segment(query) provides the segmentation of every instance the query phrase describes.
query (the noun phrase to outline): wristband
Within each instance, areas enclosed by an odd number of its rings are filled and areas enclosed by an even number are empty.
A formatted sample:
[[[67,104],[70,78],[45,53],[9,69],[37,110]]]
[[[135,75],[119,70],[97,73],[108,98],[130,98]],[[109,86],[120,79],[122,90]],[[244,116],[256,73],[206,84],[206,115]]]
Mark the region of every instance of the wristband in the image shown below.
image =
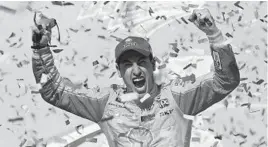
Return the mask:
[[[210,43],[218,43],[224,41],[224,38],[221,31],[219,29],[215,34],[211,35],[207,35],[208,38]]]

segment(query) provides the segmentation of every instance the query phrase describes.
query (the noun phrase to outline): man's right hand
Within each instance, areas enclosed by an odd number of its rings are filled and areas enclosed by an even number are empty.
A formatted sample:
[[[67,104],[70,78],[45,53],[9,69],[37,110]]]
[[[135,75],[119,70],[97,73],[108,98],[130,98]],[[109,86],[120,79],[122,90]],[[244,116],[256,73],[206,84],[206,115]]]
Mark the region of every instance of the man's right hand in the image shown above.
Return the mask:
[[[49,45],[51,41],[51,32],[44,29],[40,29],[40,31],[37,27],[33,26],[35,27],[32,27],[32,38],[33,44],[32,48],[35,49],[39,49],[45,47]]]

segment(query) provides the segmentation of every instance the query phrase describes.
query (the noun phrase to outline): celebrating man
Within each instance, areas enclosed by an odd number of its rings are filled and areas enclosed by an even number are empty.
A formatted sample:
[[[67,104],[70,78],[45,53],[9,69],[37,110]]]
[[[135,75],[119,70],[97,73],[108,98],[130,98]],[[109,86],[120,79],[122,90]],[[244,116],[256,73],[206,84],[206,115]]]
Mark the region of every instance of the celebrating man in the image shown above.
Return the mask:
[[[173,80],[169,83],[160,85],[156,84],[153,74],[156,68],[155,62],[150,44],[145,39],[138,37],[130,36],[121,41],[115,48],[116,67],[120,76],[124,81],[126,88],[113,87],[109,88],[101,88],[100,90],[86,89],[76,89],[68,79],[61,77],[54,63],[52,53],[47,45],[51,37],[51,32],[44,30],[33,29],[33,40],[34,46],[41,49],[34,49],[32,62],[34,75],[37,83],[40,83],[43,74],[49,78],[42,86],[40,92],[43,99],[50,104],[99,124],[109,143],[110,147],[160,147],[164,146],[173,147],[189,147],[190,144],[192,121],[184,118],[182,114],[191,115],[196,115],[214,104],[222,100],[238,86],[240,79],[240,75],[232,49],[230,44],[227,44],[221,32],[217,27],[208,9],[196,9],[188,19],[207,35],[210,43],[211,52],[214,63],[215,70],[199,78],[193,83],[188,82],[184,83],[180,78]]]

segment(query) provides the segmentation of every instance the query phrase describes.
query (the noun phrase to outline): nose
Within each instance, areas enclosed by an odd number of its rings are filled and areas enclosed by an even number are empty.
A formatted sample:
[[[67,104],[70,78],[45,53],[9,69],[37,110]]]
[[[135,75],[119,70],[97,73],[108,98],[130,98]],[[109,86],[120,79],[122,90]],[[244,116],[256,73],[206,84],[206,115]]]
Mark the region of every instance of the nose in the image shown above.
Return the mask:
[[[142,73],[140,68],[135,62],[133,65],[133,75],[137,77],[141,76],[141,72]]]

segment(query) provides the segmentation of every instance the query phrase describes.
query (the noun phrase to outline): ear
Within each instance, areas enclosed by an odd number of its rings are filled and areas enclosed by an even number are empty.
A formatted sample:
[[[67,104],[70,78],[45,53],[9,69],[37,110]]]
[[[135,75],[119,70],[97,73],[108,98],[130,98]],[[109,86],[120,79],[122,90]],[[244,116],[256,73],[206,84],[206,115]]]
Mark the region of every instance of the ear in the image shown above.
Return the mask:
[[[122,78],[120,70],[118,65],[116,65],[117,73],[120,78]]]

